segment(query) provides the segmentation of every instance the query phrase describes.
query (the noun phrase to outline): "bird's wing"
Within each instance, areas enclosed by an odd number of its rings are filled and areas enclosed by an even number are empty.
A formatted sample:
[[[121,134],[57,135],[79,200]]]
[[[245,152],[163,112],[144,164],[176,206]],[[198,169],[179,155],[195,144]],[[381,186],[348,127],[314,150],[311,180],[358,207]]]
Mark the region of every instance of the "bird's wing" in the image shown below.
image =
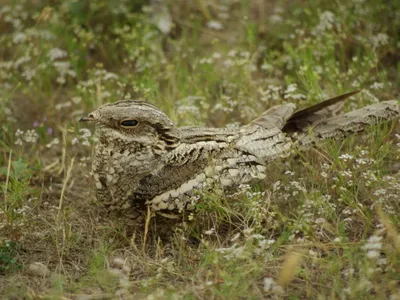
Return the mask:
[[[135,192],[135,196],[147,200],[154,199],[169,203],[171,198],[180,198],[185,194],[189,194],[192,189],[199,188],[205,180],[208,166],[214,166],[219,157],[222,152],[231,147],[229,140],[234,139],[237,134],[230,130],[190,127],[181,129],[181,140],[179,145],[175,148],[167,153],[163,158],[163,163],[150,174],[141,179],[139,187]],[[158,195],[154,194],[154,191],[165,191]]]
[[[180,133],[181,137],[181,141],[184,143],[190,144],[198,142],[211,141],[216,141],[227,142],[231,141],[237,137],[238,129],[232,128],[213,128],[201,127],[190,126],[186,127],[179,127],[178,129]]]
[[[245,128],[260,127],[266,129],[270,129],[277,128],[281,129],[289,118],[293,115],[296,107],[292,102],[285,104],[274,106],[267,110],[261,115],[257,118],[244,127],[247,127]]]

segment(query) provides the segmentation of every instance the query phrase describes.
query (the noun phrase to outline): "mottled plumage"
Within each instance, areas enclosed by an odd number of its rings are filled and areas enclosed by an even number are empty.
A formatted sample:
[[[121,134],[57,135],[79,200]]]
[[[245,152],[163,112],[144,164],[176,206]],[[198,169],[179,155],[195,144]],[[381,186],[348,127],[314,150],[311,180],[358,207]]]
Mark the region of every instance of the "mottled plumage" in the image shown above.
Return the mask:
[[[124,100],[102,106],[81,120],[95,122],[100,142],[96,145],[93,163],[93,173],[99,201],[109,209],[127,211],[135,217],[144,213],[143,208],[148,204],[153,211],[171,210],[176,211],[193,210],[201,197],[200,191],[217,183],[225,188],[231,188],[255,179],[265,179],[266,165],[273,160],[289,155],[294,146],[307,146],[316,141],[326,138],[339,138],[358,131],[381,120],[388,120],[399,116],[400,110],[396,101],[387,101],[372,105],[338,116],[333,115],[344,100],[355,92],[327,100],[309,108],[295,112],[294,104],[284,104],[270,108],[254,121],[238,129],[191,127],[175,127],[171,120],[158,108],[144,101]]]

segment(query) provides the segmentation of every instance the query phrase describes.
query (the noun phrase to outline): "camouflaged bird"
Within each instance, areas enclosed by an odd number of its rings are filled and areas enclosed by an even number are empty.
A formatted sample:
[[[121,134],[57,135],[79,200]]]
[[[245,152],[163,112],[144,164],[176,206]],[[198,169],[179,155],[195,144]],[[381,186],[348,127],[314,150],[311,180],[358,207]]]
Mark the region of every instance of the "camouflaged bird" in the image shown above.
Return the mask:
[[[334,116],[337,109],[345,99],[357,92],[352,92],[320,103],[295,113],[295,104],[284,104],[272,107],[252,122],[237,129],[193,127],[176,127],[166,114],[155,106],[143,101],[124,100],[102,106],[80,120],[95,122],[99,140],[95,148],[93,163],[93,173],[99,201],[110,210],[128,211],[134,218],[145,213],[143,209],[148,206],[154,211],[178,211],[193,210],[202,197],[200,191],[217,184],[229,189],[256,179],[264,179],[266,175],[266,165],[275,159],[288,156],[293,148],[305,147],[325,138],[341,138],[349,134],[363,130],[368,126],[383,120],[389,120],[399,116],[400,110],[397,101],[386,101],[371,105],[342,115]]]

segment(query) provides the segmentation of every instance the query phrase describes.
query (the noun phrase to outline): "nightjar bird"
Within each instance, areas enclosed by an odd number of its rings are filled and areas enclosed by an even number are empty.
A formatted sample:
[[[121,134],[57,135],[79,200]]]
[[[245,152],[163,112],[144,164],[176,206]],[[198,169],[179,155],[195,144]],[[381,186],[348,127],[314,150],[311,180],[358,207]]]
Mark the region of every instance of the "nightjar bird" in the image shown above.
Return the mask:
[[[166,114],[155,106],[144,101],[124,100],[104,105],[80,120],[95,123],[99,140],[95,147],[92,170],[98,199],[108,210],[127,211],[134,219],[138,215],[143,215],[147,206],[153,211],[161,212],[193,210],[201,199],[201,191],[218,183],[223,189],[231,189],[240,184],[267,177],[266,165],[273,160],[288,156],[294,148],[301,148],[313,145],[317,141],[328,138],[341,138],[349,134],[360,131],[377,122],[397,118],[400,113],[399,105],[396,100],[382,102],[340,115],[335,115],[345,99],[357,92],[353,92],[324,101],[305,109],[295,112],[295,104],[284,104],[272,107],[250,123],[239,128],[176,127]]]

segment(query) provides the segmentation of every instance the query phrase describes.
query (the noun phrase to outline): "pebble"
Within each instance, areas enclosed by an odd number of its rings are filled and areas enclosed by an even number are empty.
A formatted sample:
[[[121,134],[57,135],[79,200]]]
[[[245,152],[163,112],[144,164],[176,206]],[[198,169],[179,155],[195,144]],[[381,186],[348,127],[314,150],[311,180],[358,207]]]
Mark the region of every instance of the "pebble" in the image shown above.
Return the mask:
[[[29,265],[28,269],[31,274],[40,277],[45,277],[51,274],[47,266],[42,263],[38,262],[34,262]]]

